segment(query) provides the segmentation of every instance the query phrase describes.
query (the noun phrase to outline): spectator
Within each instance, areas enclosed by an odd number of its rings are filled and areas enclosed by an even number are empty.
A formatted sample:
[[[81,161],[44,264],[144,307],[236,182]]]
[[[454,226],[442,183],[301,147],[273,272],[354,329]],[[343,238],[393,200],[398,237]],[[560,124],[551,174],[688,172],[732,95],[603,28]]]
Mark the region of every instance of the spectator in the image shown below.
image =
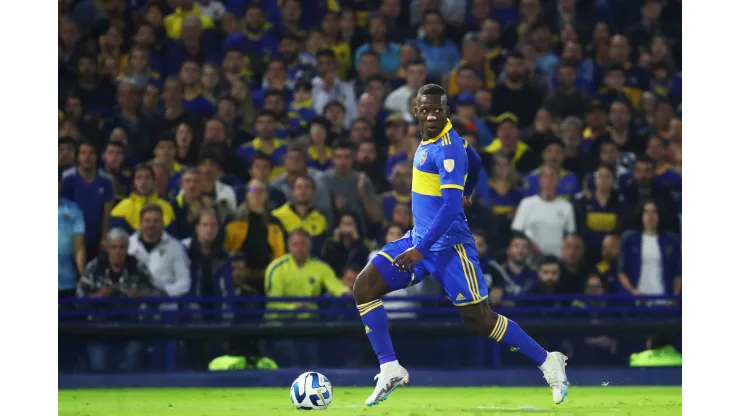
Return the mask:
[[[584,246],[582,239],[577,235],[573,234],[564,238],[562,246],[560,273],[561,289],[568,293],[582,293],[585,286],[588,275],[588,266],[585,259]]]
[[[529,172],[536,168],[539,163],[539,158],[531,149],[528,145],[519,140],[519,130],[517,126],[518,119],[513,114],[507,113],[496,118],[497,128],[497,137],[490,145],[485,148],[485,152],[493,154],[499,153],[507,157],[512,167],[520,174]]]
[[[617,263],[619,258],[620,242],[619,236],[614,234],[610,234],[603,238],[600,260],[595,265],[590,275],[591,277],[595,276],[599,278],[609,293],[616,294],[621,291],[621,285],[618,276],[618,267]]]
[[[374,223],[381,219],[375,188],[373,184],[365,173],[359,173],[352,170],[353,149],[349,144],[339,143],[333,148],[333,168],[329,170],[319,179],[333,196],[334,200],[334,207],[338,212],[347,209],[359,215],[360,229],[363,234],[369,223]]]
[[[345,267],[349,264],[362,264],[369,256],[369,251],[365,244],[364,238],[359,230],[357,221],[355,217],[352,213],[344,213],[339,218],[338,224],[333,231],[331,239],[328,241],[323,251],[323,258],[329,266],[331,266],[337,275],[341,275]]]
[[[236,195],[232,187],[222,182],[223,174],[223,160],[218,153],[210,152],[205,152],[201,154],[197,169],[200,174],[201,180],[201,194],[207,197],[214,206],[220,206],[219,213],[221,216],[218,220],[222,223],[236,212],[237,205],[236,200]]]
[[[168,188],[169,182],[172,178],[166,166],[162,163],[154,161],[149,164],[151,167],[154,174],[154,179],[153,186],[154,190],[153,193],[160,198],[167,200],[175,199],[176,194],[170,194]]]
[[[293,92],[294,97],[288,108],[289,114],[295,114],[291,121],[291,130],[294,135],[299,135],[307,131],[307,126],[310,130],[310,122],[318,116],[313,107],[313,103],[311,98],[312,86],[310,82],[301,80],[297,80]],[[327,132],[331,129],[327,126]]]
[[[431,76],[438,80],[442,79],[444,75],[453,69],[460,59],[460,55],[458,47],[450,40],[445,37],[444,28],[444,20],[441,14],[437,10],[424,13],[421,19],[421,25],[424,35],[421,39],[416,42],[416,45],[424,57],[429,74]]]
[[[205,29],[212,29],[214,26],[213,21],[208,15],[203,12],[195,0],[180,0],[177,4],[180,6],[175,9],[175,12],[165,17],[163,23],[167,36],[173,39],[179,39],[183,33],[186,27],[185,22],[188,18],[193,17],[199,20],[202,28]]]
[[[91,258],[96,256],[107,229],[114,198],[114,186],[112,178],[97,167],[95,147],[89,142],[81,142],[77,148],[77,168],[64,172],[61,183],[61,197],[75,203],[83,213],[85,224],[85,250]]]
[[[132,187],[132,173],[130,168],[124,167],[125,149],[124,143],[116,140],[109,141],[102,156],[103,162],[103,171],[113,180],[113,185],[114,203],[117,203],[126,198],[131,193]]]
[[[461,122],[466,130],[470,132],[478,138],[479,146],[483,147],[487,146],[493,142],[493,137],[487,126],[485,124],[476,114],[476,106],[474,93],[464,92],[457,97],[455,120]]]
[[[405,204],[409,205],[411,201],[412,164],[408,163],[401,163],[394,166],[390,179],[393,190],[381,194],[382,211],[383,217],[386,222],[391,222],[394,209],[397,204]]]
[[[154,193],[154,172],[151,167],[144,165],[139,165],[134,170],[134,187],[133,191],[129,197],[121,201],[111,212],[110,223],[110,227],[122,228],[132,232],[138,230],[140,226],[140,214],[144,205],[153,204],[160,206],[163,217],[164,226],[168,228],[174,219],[174,212],[171,205]]]
[[[623,234],[619,265],[619,280],[624,290],[634,295],[652,295],[681,294],[682,289],[681,266],[681,240],[673,234],[664,231],[660,220],[658,207],[655,202],[648,200],[640,204],[639,212],[642,225],[638,231],[628,231]]]
[[[682,189],[682,179],[681,174],[670,166],[666,160],[666,156],[668,149],[665,140],[657,136],[653,136],[648,140],[647,145],[646,155],[655,163],[656,169],[654,181],[657,186],[669,191],[674,196],[680,193]]]
[[[218,153],[223,164],[222,169],[226,174],[234,176],[241,179],[246,178],[246,173],[243,168],[243,163],[240,159],[237,154],[232,148],[236,142],[229,143],[224,122],[217,118],[211,118],[205,122],[205,131],[203,137],[203,144],[201,147],[200,152]],[[237,133],[237,139],[241,136]],[[248,138],[253,137],[248,134]]]
[[[427,69],[426,64],[422,59],[417,59],[407,64],[405,72],[405,83],[390,93],[384,103],[385,108],[402,114],[407,113],[408,103],[409,99],[415,96],[419,88],[423,85],[427,75]]]
[[[558,173],[550,167],[546,166],[540,172],[539,180],[540,190],[539,195],[534,195],[523,199],[516,213],[512,226],[512,230],[524,233],[532,243],[532,249],[543,255],[559,256],[561,253],[563,237],[576,231],[573,207],[569,201],[557,196],[557,183]]]
[[[557,67],[557,81],[558,85],[555,89],[551,91],[545,103],[545,107],[554,115],[563,119],[570,116],[582,118],[586,116],[590,102],[588,95],[584,92],[576,88],[576,80],[577,70],[573,65],[562,63]]]
[[[551,29],[545,20],[541,20],[536,22],[528,28],[528,34],[529,42],[533,47],[536,54],[536,67],[542,72],[550,74],[554,71],[558,63],[558,57],[552,52],[552,34]]]
[[[132,255],[126,253],[129,246],[129,238],[127,232],[122,229],[112,229],[107,233],[106,252],[90,261],[85,268],[83,276],[77,288],[77,297],[108,298],[137,298],[156,295],[156,291],[153,285],[154,280],[146,264]],[[90,369],[94,371],[116,370],[121,371],[133,371],[139,369],[144,345],[139,341],[126,341],[117,343],[96,341],[90,341],[87,346]],[[126,303],[128,307],[137,308],[141,305]],[[112,307],[109,305],[101,305],[101,307]],[[115,305],[119,308],[123,305]]]
[[[622,189],[622,198],[624,206],[628,208],[641,205],[646,200],[652,200],[658,207],[660,211],[661,221],[661,225],[665,231],[675,233],[679,232],[680,226],[678,215],[678,210],[674,199],[670,192],[658,186],[655,182],[655,165],[653,161],[647,157],[640,157],[634,164],[632,171],[632,178],[629,179]],[[635,228],[639,228],[639,223],[631,222],[625,225],[624,229]]]
[[[631,128],[631,109],[630,104],[624,101],[617,100],[612,103],[610,108],[609,117],[611,128],[609,131],[611,139],[617,146],[621,154],[620,163],[626,167],[630,168],[638,155],[642,155],[645,150],[645,140],[643,136],[635,131]],[[606,140],[603,135],[601,141]]]
[[[601,165],[595,173],[595,192],[586,191],[578,195],[574,203],[577,227],[579,234],[583,236],[585,242],[587,258],[592,261],[597,257],[601,250],[603,240],[608,233],[620,233],[622,211],[620,198],[613,186],[615,180],[613,171],[609,165]]]
[[[251,160],[252,156],[258,151],[266,154],[271,157],[273,167],[270,175],[270,179],[275,179],[284,173],[284,161],[286,157],[287,147],[285,143],[275,137],[275,125],[276,121],[274,113],[264,110],[257,115],[255,122],[256,129],[258,136],[252,141],[241,146],[237,151],[237,155],[246,161]]]
[[[248,185],[248,191],[245,203],[241,205],[237,211],[236,219],[226,226],[226,235],[224,246],[230,253],[241,253],[246,264],[245,275],[245,280],[240,286],[243,291],[262,293],[264,274],[268,264],[285,253],[285,243],[282,228],[279,221],[271,215],[268,209],[267,192],[267,187],[265,183],[257,179],[252,179]]]
[[[193,60],[188,59],[183,62],[180,68],[179,75],[181,81],[184,89],[184,95],[183,106],[185,110],[204,117],[210,117],[214,115],[216,110],[213,102],[205,96],[201,84],[201,67],[199,63]]]
[[[185,247],[190,263],[190,274],[192,283],[189,293],[194,296],[211,297],[225,297],[234,296],[232,280],[225,278],[224,269],[229,264],[229,256],[220,243],[219,236],[219,225],[216,213],[208,210],[202,210],[199,215],[193,237],[185,239],[182,242]],[[204,309],[211,309],[218,308],[217,304],[209,303],[199,305]]]
[[[175,135],[171,133],[165,133],[159,138],[154,150],[154,159],[150,162],[153,164],[157,163],[164,167],[167,174],[168,178],[181,172],[183,167],[175,160],[177,149],[177,147]]]
[[[404,232],[410,230],[413,226],[413,218],[410,205],[406,204],[397,204],[393,210],[392,218],[391,222],[400,225],[404,231]]]
[[[307,150],[309,161],[309,167],[322,171],[328,169],[331,165],[331,140],[329,135],[330,127],[329,121],[323,117],[318,116],[311,119],[308,125],[309,139],[310,143]]]
[[[272,169],[272,160],[268,155],[262,152],[257,152],[252,158],[251,162],[250,162],[249,175],[252,179],[256,179],[267,185],[269,182],[269,176]],[[270,210],[285,203],[286,201],[286,196],[280,189],[270,186],[268,189],[268,206]]]
[[[507,55],[506,62],[504,69],[504,81],[496,85],[493,89],[492,105],[491,112],[494,116],[499,117],[506,113],[511,113],[515,115],[518,123],[518,127],[525,128],[532,124],[536,111],[541,106],[542,98],[541,94],[535,87],[531,86],[526,82],[525,63],[524,57],[520,52],[512,51]]]
[[[384,232],[381,238],[378,239],[376,246],[381,247],[390,242],[397,240],[401,238],[405,232],[402,227],[395,223],[391,223],[384,228]],[[375,249],[370,252],[368,257],[367,262],[369,262],[377,255],[380,250],[379,249]]]
[[[182,83],[175,75],[167,78],[164,82],[162,94],[162,109],[156,117],[154,122],[153,133],[156,137],[165,132],[172,131],[179,125],[184,122],[192,126],[196,129],[202,128],[202,124],[197,115],[185,110],[183,103],[184,101],[184,88]]]
[[[290,233],[297,229],[303,229],[311,237],[313,250],[312,255],[319,257],[321,256],[323,245],[331,224],[327,220],[325,216],[312,205],[314,189],[314,183],[310,178],[304,177],[297,177],[293,183],[291,193],[291,201],[272,211],[271,213],[280,223],[285,232]]]
[[[312,238],[303,228],[291,231],[288,241],[288,254],[278,258],[269,265],[266,273],[265,292],[268,297],[318,297],[324,289],[334,296],[349,295],[350,291],[337,277],[329,265],[308,255],[313,251],[311,245]],[[294,341],[287,339],[274,342],[272,352],[277,362],[288,366],[297,364],[314,365],[317,359],[317,350],[316,345],[311,343],[298,348]],[[317,310],[317,304],[309,302],[269,302],[266,310],[271,311],[265,315],[265,319],[288,319],[292,317],[307,318],[314,316],[310,311]],[[292,313],[275,313],[279,311],[292,311]]]
[[[388,26],[384,17],[380,14],[374,14],[370,16],[368,25],[369,40],[357,49],[354,56],[354,65],[359,68],[360,57],[367,51],[374,51],[380,59],[380,69],[383,74],[390,75],[396,73],[400,66],[400,45],[391,41],[389,38]]]
[[[219,61],[217,40],[215,34],[212,30],[208,30],[199,18],[195,16],[189,16],[182,21],[182,26],[181,39],[172,42],[167,49],[167,53],[164,58],[165,68],[164,75],[168,76],[177,74],[187,60],[192,59],[196,64],[200,65],[210,63],[215,63]]]
[[[495,86],[496,77],[492,65],[492,60],[485,57],[483,39],[480,33],[470,32],[463,37],[462,44],[462,58],[459,64],[451,71],[447,77],[447,92],[451,97],[456,97],[463,92],[467,92],[474,93],[476,89],[481,88],[489,90]],[[467,68],[473,73],[467,74],[468,80],[472,81],[477,84],[470,88],[467,81],[460,81],[461,72],[462,68]]]
[[[564,119],[560,126],[564,148],[564,156],[563,167],[567,170],[572,172],[577,176],[578,184],[582,184],[586,175],[590,170],[593,163],[587,152],[581,149],[581,145],[583,138],[583,124],[581,120],[572,116]]]
[[[186,253],[179,241],[164,231],[164,212],[160,204],[149,204],[141,208],[140,215],[141,229],[132,235],[129,241],[128,253],[136,258],[147,266],[151,273],[153,286],[162,291],[169,297],[178,297],[187,293],[191,287],[190,264]]]
[[[181,240],[193,237],[199,217],[202,211],[207,210],[211,210],[216,213],[219,223],[223,225],[228,216],[228,209],[221,205],[215,204],[212,199],[203,194],[202,189],[202,176],[198,170],[186,170],[180,178],[181,182],[180,190],[172,202],[175,215],[175,220],[173,226],[171,227],[173,236]]]
[[[531,292],[538,284],[538,273],[530,267],[527,263],[530,253],[530,242],[526,237],[520,234],[515,234],[511,239],[507,248],[504,260],[500,263],[490,258],[486,259],[486,268],[490,274],[490,281],[489,301],[493,306],[501,304],[502,300],[504,296],[513,297]],[[476,237],[476,244],[477,248],[481,243]]]
[[[620,157],[620,153],[616,144],[610,140],[606,139],[600,142],[598,150],[599,156],[599,166],[603,165],[609,168],[613,173],[616,172],[613,184],[613,188],[620,193],[624,185],[630,180],[630,171],[619,163]],[[595,172],[591,172],[586,178],[584,189],[592,193],[595,191]]]
[[[560,294],[564,292],[561,277],[561,271],[560,264],[555,256],[546,255],[538,268],[538,279],[537,283],[530,293],[537,295]],[[543,306],[559,306],[561,302],[536,302]]]
[[[77,275],[82,276],[84,271],[86,259],[85,244],[85,226],[83,213],[75,202],[65,198],[61,195],[62,171],[60,167],[59,172],[59,188],[60,192],[58,206],[58,286],[59,298],[74,297],[77,280]]]
[[[551,140],[546,142],[542,153],[543,167],[534,171],[525,177],[524,182],[525,186],[524,191],[524,196],[531,196],[539,193],[540,172],[545,167],[551,168],[554,172],[558,172],[559,178],[556,188],[557,195],[566,199],[572,199],[580,188],[577,177],[572,172],[566,171],[562,168],[564,157],[564,146],[561,140]]]
[[[243,31],[235,33],[226,38],[224,42],[223,49],[236,48],[244,52],[249,51],[255,54],[255,58],[257,62],[270,59],[276,56],[278,51],[278,43],[272,33],[267,26],[265,19],[265,13],[259,4],[251,3],[247,6],[244,18],[244,22]]]
[[[345,117],[343,123],[344,128],[348,128],[351,122],[356,117],[355,91],[351,84],[341,81],[337,73],[337,59],[333,51],[327,49],[318,52],[317,57],[316,70],[318,74],[312,81],[312,100],[316,113],[322,114],[328,103],[335,100],[342,104],[345,110]]]
[[[316,169],[307,166],[307,156],[302,147],[295,144],[289,147],[285,160],[285,173],[272,181],[271,186],[283,193],[282,202],[291,198],[293,186],[296,179],[300,177],[308,177],[312,182],[314,187],[312,204],[324,215],[329,223],[333,223],[333,218],[332,203],[329,191],[324,185],[321,180],[323,173]]]
[[[73,167],[75,163],[75,159],[76,141],[73,137],[66,136],[62,137],[60,135],[58,142],[58,164],[59,168],[63,171]]]
[[[181,123],[175,130],[175,141],[176,145],[175,156],[175,160],[178,164],[188,166],[194,166],[197,161],[197,155],[196,150],[199,144],[195,141],[192,127],[185,123]]]

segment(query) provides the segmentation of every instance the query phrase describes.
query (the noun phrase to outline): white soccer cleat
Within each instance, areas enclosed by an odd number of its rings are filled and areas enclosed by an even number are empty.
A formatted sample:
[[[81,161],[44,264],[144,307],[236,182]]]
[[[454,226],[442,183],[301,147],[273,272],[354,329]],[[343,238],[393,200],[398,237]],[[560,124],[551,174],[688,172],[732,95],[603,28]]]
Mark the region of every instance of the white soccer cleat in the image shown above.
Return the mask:
[[[545,379],[551,388],[553,400],[555,404],[559,404],[563,402],[567,396],[569,383],[566,375],[565,368],[567,364],[567,357],[563,354],[559,352],[549,352],[546,360],[540,368],[543,372]]]
[[[409,375],[405,368],[399,366],[398,369],[388,374],[381,373],[375,376],[377,383],[373,393],[369,396],[365,402],[367,406],[374,406],[387,399],[388,397],[396,388],[404,386],[409,383]]]

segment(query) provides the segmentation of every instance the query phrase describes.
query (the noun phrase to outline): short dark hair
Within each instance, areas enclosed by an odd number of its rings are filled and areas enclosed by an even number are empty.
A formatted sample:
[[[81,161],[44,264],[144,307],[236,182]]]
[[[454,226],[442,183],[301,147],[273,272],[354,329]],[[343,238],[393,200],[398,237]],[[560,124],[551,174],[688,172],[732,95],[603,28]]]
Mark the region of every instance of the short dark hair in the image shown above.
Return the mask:
[[[367,84],[377,81],[383,83],[384,85],[385,81],[385,76],[381,73],[377,73],[379,74],[374,74],[369,77],[367,81]]]
[[[445,96],[446,92],[444,88],[439,85],[435,84],[426,84],[419,89],[417,96],[426,95],[441,96]]]
[[[444,20],[442,15],[439,11],[435,10],[429,10],[425,12],[424,12],[420,20],[422,25],[425,23],[428,17],[433,15],[437,16],[442,20]]]
[[[150,165],[142,163],[137,165],[136,165],[134,169],[134,176],[140,171],[144,170],[147,171],[154,179],[154,171],[153,169]]]
[[[146,205],[141,209],[140,214],[140,218],[143,218],[144,215],[151,212],[155,212],[160,214],[160,216],[164,216],[163,210],[161,206],[157,204],[152,203]]]
[[[75,138],[70,136],[63,136],[58,138],[58,144],[59,146],[64,145],[69,145],[75,148],[77,143]]]
[[[216,164],[221,168],[223,167],[223,159],[220,152],[210,149],[205,149],[199,156],[198,162],[199,164],[203,162],[208,161],[212,162]]]
[[[331,60],[336,60],[336,55],[331,49],[325,48],[320,50],[316,53],[316,59],[317,59],[323,56],[323,57],[327,57],[333,59]]]
[[[75,158],[79,157],[79,152],[82,146],[87,146],[93,149],[94,153],[97,155],[96,149],[94,144],[90,141],[85,139],[81,139],[83,140],[78,141],[76,145],[75,152]]]
[[[513,59],[524,59],[524,55],[519,50],[515,49],[511,50],[506,53],[506,60]]]
[[[380,61],[380,56],[374,51],[370,49],[366,50],[360,54],[360,58],[361,58],[365,56],[369,56],[373,57],[379,61]]]
[[[650,164],[652,168],[656,167],[655,161],[646,155],[641,155],[636,158],[636,159],[633,165],[634,166],[638,163],[645,163]]]
[[[294,92],[297,91],[304,91],[311,92],[312,90],[312,86],[310,82],[309,81],[301,80],[296,83],[294,87]]]
[[[338,140],[333,144],[332,148],[334,151],[341,150],[348,150],[352,152],[355,150],[354,146],[350,141],[346,140]]]
[[[260,117],[264,116],[268,116],[269,117],[275,121],[276,121],[275,113],[274,115],[272,111],[266,110],[263,109],[258,112],[255,117],[255,120]]]
[[[422,59],[420,58],[418,58],[413,60],[406,66],[418,65],[422,65],[426,66],[426,62]]]
[[[362,271],[361,267],[354,263],[350,262],[351,263],[346,264],[344,268],[343,269],[343,274],[347,272],[348,271],[353,271],[358,273]]]
[[[324,108],[323,113],[324,114],[326,113],[328,108],[333,107],[337,107],[341,108],[342,111],[346,113],[346,106],[341,102],[337,100],[332,100],[326,104]]]
[[[540,267],[546,265],[554,264],[559,265],[559,261],[557,257],[552,255],[545,255],[540,265]]]
[[[275,89],[269,89],[264,95],[264,99],[266,99],[271,96],[278,96],[284,100],[284,95],[282,91]]]
[[[115,147],[119,148],[123,151],[125,151],[126,147],[126,146],[122,141],[118,140],[111,140],[113,141],[109,141],[106,145],[106,149],[109,147]]]
[[[267,161],[271,169],[273,166],[273,162],[269,155],[264,152],[260,151],[256,151],[258,152],[255,152],[250,161],[250,167],[258,160],[262,160]]]

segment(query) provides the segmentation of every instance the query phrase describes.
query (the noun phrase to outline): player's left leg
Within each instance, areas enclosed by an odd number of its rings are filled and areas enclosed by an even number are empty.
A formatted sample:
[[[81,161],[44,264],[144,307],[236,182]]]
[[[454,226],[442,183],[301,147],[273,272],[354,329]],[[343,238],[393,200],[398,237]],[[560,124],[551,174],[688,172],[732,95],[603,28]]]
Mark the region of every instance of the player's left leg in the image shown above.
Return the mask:
[[[517,323],[491,310],[487,300],[487,293],[482,294],[480,288],[486,289],[485,280],[479,265],[475,247],[471,244],[458,244],[451,248],[439,253],[436,260],[437,277],[448,296],[457,307],[464,322],[473,330],[498,342],[514,348],[531,359],[543,372],[544,376],[551,388],[554,402],[558,404],[562,402],[567,394],[568,382],[565,372],[566,358],[561,352],[548,352],[521,329]]]

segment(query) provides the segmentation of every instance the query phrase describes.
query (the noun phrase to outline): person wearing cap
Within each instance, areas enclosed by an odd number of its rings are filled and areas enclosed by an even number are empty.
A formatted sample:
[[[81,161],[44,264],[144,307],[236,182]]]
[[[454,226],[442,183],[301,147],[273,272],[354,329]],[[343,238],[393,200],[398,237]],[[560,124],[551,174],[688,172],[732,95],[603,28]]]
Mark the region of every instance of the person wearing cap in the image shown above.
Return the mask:
[[[463,92],[472,92],[478,88],[492,89],[496,83],[496,75],[491,65],[491,60],[485,58],[484,51],[483,41],[480,34],[476,32],[469,32],[463,37],[462,46],[462,58],[458,65],[450,72],[446,76],[446,80],[442,81],[449,96],[454,97]],[[470,68],[476,77],[477,84],[472,88],[462,89],[458,82],[459,77],[459,73],[462,68]]]
[[[457,97],[456,117],[463,125],[466,130],[471,132],[477,136],[478,140],[478,146],[484,148],[493,142],[493,136],[488,128],[482,120],[476,115],[476,105],[475,96],[469,92],[464,92]]]
[[[528,145],[519,140],[518,118],[513,113],[505,113],[493,119],[497,126],[497,137],[489,145],[485,147],[485,152],[493,154],[500,152],[509,159],[512,167],[520,174],[525,174],[530,172],[538,166],[539,162],[539,157],[535,155]]]
[[[559,174],[559,179],[556,189],[557,195],[566,199],[570,199],[578,192],[580,187],[577,177],[572,173],[562,168],[564,157],[564,143],[558,139],[552,139],[547,141],[542,152],[543,167],[549,167]],[[524,185],[523,189],[525,197],[539,194],[540,190],[539,184],[540,182],[539,178],[542,168],[533,171],[524,178]]]

